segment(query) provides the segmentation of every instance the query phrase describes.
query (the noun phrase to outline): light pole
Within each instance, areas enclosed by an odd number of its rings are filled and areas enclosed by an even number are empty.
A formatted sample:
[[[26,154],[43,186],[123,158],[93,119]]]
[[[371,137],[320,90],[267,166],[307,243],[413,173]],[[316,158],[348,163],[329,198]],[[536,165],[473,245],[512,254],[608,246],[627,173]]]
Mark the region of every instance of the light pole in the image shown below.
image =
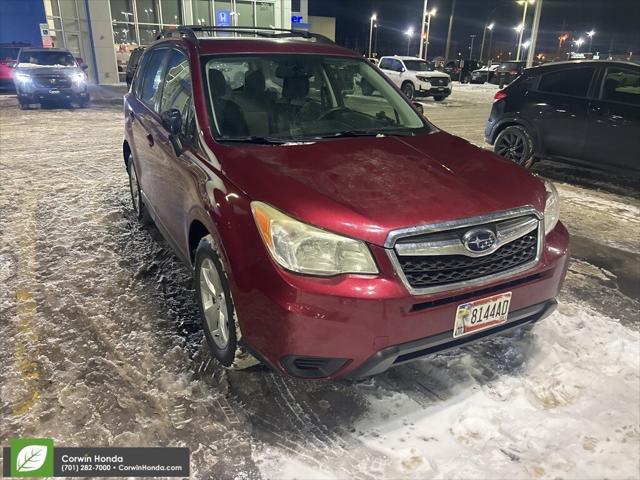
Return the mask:
[[[538,0],[536,3],[531,33],[531,47],[528,53],[526,66],[528,68],[532,67],[536,49],[541,15],[542,10],[542,6],[543,0]]]
[[[455,15],[456,0],[453,0],[449,23],[447,38],[445,52],[445,59],[448,60],[449,58],[451,38],[454,15]]]
[[[376,21],[374,24],[375,33],[374,36],[374,49],[373,49],[376,56],[377,58],[378,56],[377,48],[378,38],[378,34],[380,27],[379,23]]]
[[[368,58],[371,58],[372,54],[372,47],[373,29],[373,25],[377,18],[377,15],[374,13],[370,18],[370,26],[369,47],[369,51]]]
[[[429,40],[430,25],[431,17],[436,15],[437,9],[435,8],[428,13],[428,17],[426,35],[425,46],[424,59],[426,60],[428,59],[427,55]]]
[[[522,40],[523,34],[525,29],[526,21],[527,10],[529,3],[533,4],[535,0],[519,0],[518,3],[524,5],[523,11],[522,22],[521,21],[522,28],[520,31],[518,42],[518,47],[516,57],[516,61],[520,61],[520,56]]]
[[[494,26],[494,25],[493,21],[491,24],[485,26],[483,30],[483,34],[482,38],[480,56],[480,61],[482,64],[485,43],[486,31],[489,30],[492,34]]]
[[[514,27],[514,29],[516,33],[516,39],[517,45],[516,43],[517,51],[517,55],[516,60],[520,59],[519,58],[520,50],[520,44],[522,36],[522,32],[524,28],[524,24],[517,25],[519,26]]]
[[[476,35],[470,35],[471,41],[470,48],[469,59],[472,60],[473,58],[473,50],[474,42]]]
[[[590,30],[592,31],[587,32],[587,34],[589,38],[589,53],[593,52],[592,51],[592,45],[593,37],[595,34],[596,33],[595,30]]]
[[[414,33],[412,28],[410,28],[405,31],[405,35],[407,35],[407,56],[409,56],[410,52],[410,44],[413,33]]]
[[[420,40],[419,57],[422,58],[423,54],[423,46],[422,39],[424,39],[425,33],[425,19],[427,15],[427,12],[428,0],[424,0],[423,9],[421,17],[421,25]]]

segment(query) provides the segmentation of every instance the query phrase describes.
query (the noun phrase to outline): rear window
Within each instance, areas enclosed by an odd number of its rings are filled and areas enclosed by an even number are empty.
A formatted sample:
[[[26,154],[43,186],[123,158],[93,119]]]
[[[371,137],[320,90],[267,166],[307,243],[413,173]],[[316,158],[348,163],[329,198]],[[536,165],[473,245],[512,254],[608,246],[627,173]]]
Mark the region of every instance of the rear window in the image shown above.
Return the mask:
[[[636,105],[640,105],[640,71],[636,71],[628,69],[618,68],[608,68],[606,74],[603,84],[601,98],[606,101],[611,101]]]
[[[583,68],[574,68],[550,73],[542,75],[538,88],[539,91],[543,92],[580,97],[586,97],[595,71],[595,67],[585,67]]]

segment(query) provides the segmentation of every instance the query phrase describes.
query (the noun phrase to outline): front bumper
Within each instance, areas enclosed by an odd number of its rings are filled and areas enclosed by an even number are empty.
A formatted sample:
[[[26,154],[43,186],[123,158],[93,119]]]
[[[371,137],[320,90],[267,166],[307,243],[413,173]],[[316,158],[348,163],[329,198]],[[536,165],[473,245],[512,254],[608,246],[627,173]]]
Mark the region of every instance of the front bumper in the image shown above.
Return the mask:
[[[415,94],[417,97],[440,96],[449,96],[451,93],[451,89],[450,85],[444,86],[433,86],[428,83],[424,84],[419,84],[417,89],[415,90]]]
[[[547,236],[540,260],[534,267],[514,275],[477,286],[421,295],[411,295],[397,276],[385,248],[370,246],[381,272],[378,276],[348,275],[322,279],[289,273],[277,267],[267,258],[268,265],[254,263],[234,279],[243,285],[233,293],[245,346],[264,362],[280,372],[298,377],[332,379],[364,376],[380,373],[390,366],[476,340],[484,336],[542,318],[549,313],[565,277],[568,261],[568,233],[560,222],[556,228]],[[491,330],[454,340],[452,334],[457,306],[465,302],[503,293],[512,292],[511,311],[508,323]]]
[[[21,88],[18,89],[17,94],[19,101],[26,103],[39,103],[49,101],[63,101],[78,102],[88,100],[89,96],[88,89],[86,88],[79,89],[71,87],[65,88],[43,88],[39,87],[26,91]]]

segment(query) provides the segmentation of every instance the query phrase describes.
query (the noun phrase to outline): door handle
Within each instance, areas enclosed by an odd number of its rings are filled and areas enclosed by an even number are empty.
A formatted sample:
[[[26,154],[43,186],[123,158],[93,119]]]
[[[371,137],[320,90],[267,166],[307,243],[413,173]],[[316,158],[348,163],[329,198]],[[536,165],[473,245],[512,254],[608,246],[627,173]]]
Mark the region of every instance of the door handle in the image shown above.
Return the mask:
[[[154,139],[152,135],[150,134],[148,134],[146,138],[147,138],[148,143],[150,147],[153,147],[154,145]]]

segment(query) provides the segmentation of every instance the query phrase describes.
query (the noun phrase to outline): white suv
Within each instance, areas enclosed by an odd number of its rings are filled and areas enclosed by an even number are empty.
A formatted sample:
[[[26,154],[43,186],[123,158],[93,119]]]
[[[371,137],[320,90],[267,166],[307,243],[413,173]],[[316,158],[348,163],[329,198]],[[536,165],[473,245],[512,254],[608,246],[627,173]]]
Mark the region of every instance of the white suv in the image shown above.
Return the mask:
[[[445,73],[434,70],[425,60],[415,57],[388,56],[390,57],[382,57],[378,66],[395,84],[399,86],[405,95],[412,100],[419,97],[433,96],[434,100],[441,101],[451,94],[450,76]]]

